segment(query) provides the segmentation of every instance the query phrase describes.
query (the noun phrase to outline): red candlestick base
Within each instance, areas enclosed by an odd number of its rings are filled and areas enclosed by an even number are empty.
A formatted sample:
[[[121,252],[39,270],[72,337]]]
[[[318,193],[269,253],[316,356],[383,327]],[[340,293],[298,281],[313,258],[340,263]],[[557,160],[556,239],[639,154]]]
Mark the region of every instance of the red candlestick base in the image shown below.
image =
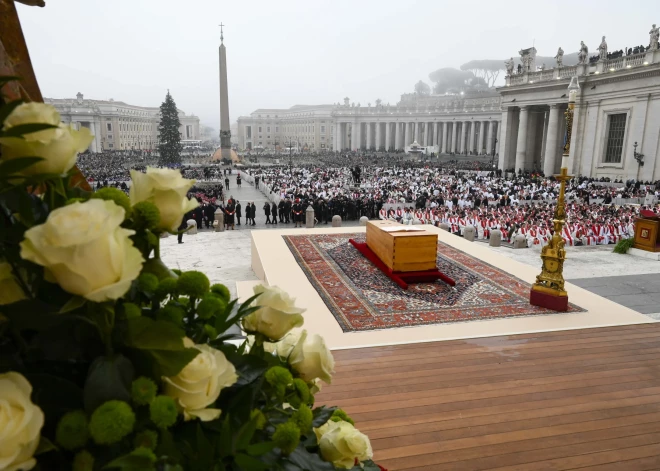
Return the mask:
[[[530,304],[537,306],[542,307],[556,311],[564,312],[568,310],[568,296],[560,296],[542,292],[531,289],[530,294]]]

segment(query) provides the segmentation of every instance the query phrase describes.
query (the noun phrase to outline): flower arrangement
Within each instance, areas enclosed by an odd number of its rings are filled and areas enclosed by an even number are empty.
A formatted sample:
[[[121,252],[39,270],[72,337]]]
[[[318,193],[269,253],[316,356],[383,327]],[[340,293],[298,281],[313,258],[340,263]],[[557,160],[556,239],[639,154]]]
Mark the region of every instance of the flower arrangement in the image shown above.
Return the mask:
[[[334,361],[322,338],[297,329],[303,325],[302,311],[288,294],[275,287],[256,286],[254,296],[242,303],[231,299],[226,285],[212,284],[202,272],[171,270],[160,261],[159,243],[162,233],[174,231],[185,213],[198,204],[185,196],[193,183],[174,170],[149,168],[146,173],[133,172],[130,195],[109,187],[92,194],[75,185],[73,175],[77,153],[87,148],[92,138],[87,129],[76,131],[61,123],[55,108],[38,103],[11,102],[0,107],[0,443],[0,470],[193,470],[378,470],[368,438],[354,427],[352,419],[339,409],[314,405],[322,382],[331,383]]]

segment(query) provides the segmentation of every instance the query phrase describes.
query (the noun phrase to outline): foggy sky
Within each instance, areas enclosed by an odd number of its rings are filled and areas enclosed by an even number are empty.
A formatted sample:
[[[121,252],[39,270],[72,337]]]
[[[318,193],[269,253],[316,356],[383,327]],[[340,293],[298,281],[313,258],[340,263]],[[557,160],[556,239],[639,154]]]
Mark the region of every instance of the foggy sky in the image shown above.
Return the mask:
[[[660,23],[656,2],[646,1],[625,2],[557,0],[550,2],[474,0],[449,2],[434,0],[279,0],[47,0],[45,9],[16,4],[43,96],[54,98],[73,98],[78,91],[91,99],[114,99],[141,106],[160,106],[169,87],[179,109],[198,115],[202,123],[219,129],[218,47],[220,22],[225,23],[225,43],[227,50],[230,117],[232,122],[258,108],[287,108],[296,104],[330,104],[348,98],[365,106],[378,98],[393,105],[421,79],[430,84],[428,74],[439,67],[458,67],[471,59],[502,59],[517,55],[517,50],[535,45],[539,55],[554,56],[559,45],[568,53],[577,51],[582,39],[594,55],[602,35],[606,35],[610,51],[647,43],[651,23]]]

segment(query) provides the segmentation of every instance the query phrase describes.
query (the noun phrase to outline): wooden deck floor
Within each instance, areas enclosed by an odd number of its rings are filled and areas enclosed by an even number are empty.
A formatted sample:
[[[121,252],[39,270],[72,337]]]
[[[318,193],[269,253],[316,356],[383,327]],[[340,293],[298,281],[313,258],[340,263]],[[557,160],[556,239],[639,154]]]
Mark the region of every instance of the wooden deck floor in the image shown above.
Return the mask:
[[[579,330],[335,351],[336,373],[331,386],[326,386],[316,402],[342,406],[355,421],[358,428],[370,436],[377,462],[390,470],[530,471],[553,470],[660,470],[660,324],[641,325]]]

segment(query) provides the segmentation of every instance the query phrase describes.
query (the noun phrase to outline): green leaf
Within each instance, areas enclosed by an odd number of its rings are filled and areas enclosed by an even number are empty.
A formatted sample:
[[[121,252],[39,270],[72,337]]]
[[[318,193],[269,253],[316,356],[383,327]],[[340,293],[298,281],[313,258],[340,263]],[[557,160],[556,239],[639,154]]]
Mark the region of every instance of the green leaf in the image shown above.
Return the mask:
[[[79,296],[74,296],[69,299],[69,301],[60,309],[59,314],[68,313],[77,309],[81,307],[88,301],[84,298]]]
[[[23,157],[19,158],[11,159],[0,162],[0,178],[7,179],[8,176],[14,174],[23,170],[28,167],[37,163],[45,159],[41,157]]]
[[[113,400],[131,401],[131,384],[135,376],[133,364],[123,355],[114,355],[109,357],[98,357],[91,365],[84,387],[84,399],[85,409],[88,413],[92,413],[95,409],[106,401]]]
[[[224,458],[232,454],[232,436],[230,419],[230,415],[228,413],[223,420],[218,441],[218,445],[220,457]]]
[[[214,448],[205,435],[201,426],[198,421],[196,429],[196,467],[200,469],[211,469],[215,452]]]
[[[185,336],[185,331],[171,322],[163,320],[154,320],[143,316],[129,319],[127,320],[128,325],[127,336],[125,340],[126,345],[130,347],[146,350],[160,350],[179,351],[184,349],[183,340]]]
[[[335,467],[329,462],[324,461],[318,454],[307,451],[303,446],[299,446],[294,452],[289,455],[288,459],[293,463],[302,469],[308,471],[335,471]]]
[[[57,450],[57,447],[47,438],[41,435],[40,440],[37,449],[34,454],[35,456],[38,455],[49,452],[50,451]]]
[[[115,459],[101,469],[119,469],[123,471],[147,471],[155,469],[155,468],[152,462],[148,457],[139,456],[128,454]]]
[[[266,471],[270,469],[269,466],[271,465],[264,463],[258,459],[251,456],[239,453],[235,457],[235,461],[242,471]]]
[[[275,448],[275,442],[259,442],[250,445],[246,448],[246,452],[250,455],[255,456],[259,456],[269,452]]]
[[[250,420],[243,425],[239,430],[234,441],[234,451],[240,451],[245,450],[248,446],[253,437],[256,430],[256,418]]]
[[[313,410],[313,417],[314,415],[313,423],[313,427],[316,428],[321,426],[325,424],[330,418],[334,412],[338,408],[334,407],[330,407],[322,406]]]
[[[146,351],[158,365],[159,369],[158,377],[163,376],[175,376],[199,354],[199,350],[192,348],[177,351],[155,350]]]
[[[34,123],[32,124],[26,124],[14,126],[4,131],[0,131],[0,137],[21,137],[24,135],[33,133],[45,130],[50,129],[58,128],[58,125],[53,125],[45,123]]]
[[[20,100],[15,100],[10,102],[6,104],[0,108],[0,129],[4,122],[9,115],[13,112],[15,108],[24,103],[24,100],[18,99]],[[3,81],[4,77],[0,77],[0,87],[2,87],[6,81]]]
[[[178,462],[182,462],[183,458],[176,444],[170,431],[166,429],[160,431],[160,439],[156,451],[157,456],[167,456]]]

